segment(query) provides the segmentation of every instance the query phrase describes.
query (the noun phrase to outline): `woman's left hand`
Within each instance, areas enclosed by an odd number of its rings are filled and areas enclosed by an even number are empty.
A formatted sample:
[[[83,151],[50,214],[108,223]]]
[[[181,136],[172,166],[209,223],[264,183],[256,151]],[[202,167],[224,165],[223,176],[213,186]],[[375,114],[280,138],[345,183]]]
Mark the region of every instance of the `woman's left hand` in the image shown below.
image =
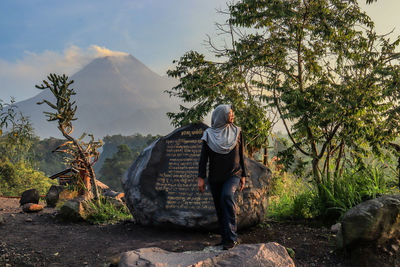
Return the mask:
[[[240,180],[240,189],[239,187],[240,191],[241,193],[243,189],[244,189],[245,183],[245,177],[242,177]]]

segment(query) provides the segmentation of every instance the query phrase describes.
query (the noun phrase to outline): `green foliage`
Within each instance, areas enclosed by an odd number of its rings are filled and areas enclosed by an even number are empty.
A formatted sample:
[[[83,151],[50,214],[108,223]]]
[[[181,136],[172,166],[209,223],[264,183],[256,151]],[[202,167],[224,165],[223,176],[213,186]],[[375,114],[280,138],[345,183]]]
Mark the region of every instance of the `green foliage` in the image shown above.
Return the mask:
[[[101,170],[101,181],[105,183],[111,188],[117,191],[122,191],[121,178],[124,173],[132,163],[135,158],[139,155],[138,152],[133,153],[129,146],[125,144],[121,144],[123,145],[118,146],[118,151],[114,154],[112,158],[107,158],[104,163]]]
[[[85,211],[86,215],[86,220],[94,224],[115,223],[121,221],[132,219],[132,216],[128,209],[125,205],[118,207],[109,199],[104,197],[100,197],[100,202],[94,201],[89,201]]]
[[[267,212],[267,217],[278,220],[305,219],[309,219],[317,217],[319,214],[319,208],[317,207],[315,202],[316,198],[316,194],[312,189],[308,187],[304,180],[297,178],[289,173],[274,171],[273,174],[271,183],[272,185],[270,193],[269,204]]]
[[[374,198],[384,194],[395,193],[400,192],[392,186],[397,177],[391,176],[382,166],[370,164],[372,165],[354,166],[349,166],[344,171],[341,177],[331,182],[326,183],[322,186],[322,190],[319,192],[312,187],[306,187],[304,181],[298,180],[287,174],[275,175],[268,209],[268,217],[279,220],[304,219],[319,219],[331,223],[337,220],[348,210],[366,200]]]
[[[33,144],[37,138],[34,135],[33,129],[29,119],[20,112],[14,104],[15,100],[12,98],[10,103],[5,103],[0,98],[0,159],[4,160],[7,159],[14,163],[21,161],[26,161],[30,162],[32,160],[30,151]]]
[[[216,57],[229,59],[223,62],[213,62],[205,59],[205,56],[193,51],[191,51],[182,56],[179,61],[173,61],[177,64],[176,68],[167,72],[170,77],[178,78],[180,82],[177,86],[167,91],[170,95],[180,98],[191,107],[180,106],[180,111],[176,113],[167,113],[175,126],[181,126],[191,123],[202,121],[205,116],[214,108],[218,105],[224,103],[231,104],[235,113],[235,120],[242,128],[246,146],[250,156],[258,150],[267,146],[269,133],[272,127],[272,123],[268,116],[268,107],[263,102],[263,90],[256,90],[248,83],[247,70],[246,66],[237,62],[235,48],[218,51],[214,51]]]
[[[15,163],[13,163],[8,160],[0,160],[0,195],[11,196],[20,196],[23,191],[34,188],[38,190],[41,195],[45,195],[52,184],[56,184],[56,182],[51,180],[42,173],[42,172],[32,169],[32,167],[26,164],[22,161]]]
[[[54,113],[50,112],[44,112],[48,118],[48,121],[58,121],[60,127],[65,128],[68,133],[72,128],[72,121],[77,119],[75,115],[77,109],[76,102],[71,100],[71,96],[76,95],[76,94],[73,88],[68,88],[75,82],[72,80],[68,81],[68,76],[64,75],[49,74],[48,81],[43,79],[43,84],[34,86],[37,88],[43,90],[49,89],[56,98],[56,103],[54,104],[47,100],[36,103],[40,105],[46,103],[50,107],[56,111]]]
[[[48,176],[50,176],[63,170],[66,169],[66,161],[63,155],[59,153],[53,153],[52,151],[59,146],[65,142],[62,140],[51,137],[42,140],[36,139],[32,146],[31,150],[33,162],[34,166],[44,173]]]
[[[109,186],[114,190],[118,191],[122,191],[121,178],[124,173],[137,157],[145,147],[151,144],[158,136],[135,134],[130,136],[115,135],[111,136],[105,136],[103,150],[96,168],[101,165],[99,180],[100,180]]]
[[[323,217],[336,219],[343,215],[348,210],[357,205],[363,201],[374,198],[381,195],[393,192],[394,188],[390,188],[390,185],[395,178],[393,177],[385,177],[382,167],[372,166],[368,165],[367,167],[357,168],[357,167],[345,169],[341,178],[323,185],[323,189],[319,198],[321,210],[321,214]]]

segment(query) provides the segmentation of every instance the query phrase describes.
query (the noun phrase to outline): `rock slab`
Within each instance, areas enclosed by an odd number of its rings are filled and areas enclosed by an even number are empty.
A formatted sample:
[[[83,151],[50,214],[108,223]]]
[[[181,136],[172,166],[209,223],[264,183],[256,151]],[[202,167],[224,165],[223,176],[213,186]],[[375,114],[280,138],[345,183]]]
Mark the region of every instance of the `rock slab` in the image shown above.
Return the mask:
[[[197,187],[198,165],[202,143],[201,138],[207,125],[200,123],[182,127],[159,139],[146,148],[130,167],[122,179],[126,203],[137,223],[148,225],[169,225],[188,228],[201,228],[211,230],[218,228],[216,214],[211,194],[207,188],[205,194],[200,194]],[[243,228],[257,224],[264,219],[267,208],[268,193],[271,171],[263,165],[250,159],[245,159],[249,176],[246,180],[246,187],[241,193],[237,192],[235,196],[238,204],[238,227]]]
[[[293,261],[287,253],[286,248],[275,242],[261,244],[244,244],[227,251],[213,248],[207,248],[203,251],[190,251],[178,253],[165,251],[159,248],[145,248],[127,252],[121,254],[119,267],[137,266],[161,266],[165,267],[174,266],[212,267],[223,266],[232,266],[239,267],[243,266],[250,267],[288,267],[295,266]]]
[[[345,213],[341,222],[341,227],[337,236],[337,243],[339,248],[347,248],[356,246],[361,243],[369,243],[375,246],[382,244],[391,239],[398,238],[400,237],[400,195],[389,195],[366,201],[356,206]]]
[[[39,193],[37,189],[31,189],[23,192],[21,196],[20,203],[21,206],[28,203],[33,203],[38,204],[39,202]]]

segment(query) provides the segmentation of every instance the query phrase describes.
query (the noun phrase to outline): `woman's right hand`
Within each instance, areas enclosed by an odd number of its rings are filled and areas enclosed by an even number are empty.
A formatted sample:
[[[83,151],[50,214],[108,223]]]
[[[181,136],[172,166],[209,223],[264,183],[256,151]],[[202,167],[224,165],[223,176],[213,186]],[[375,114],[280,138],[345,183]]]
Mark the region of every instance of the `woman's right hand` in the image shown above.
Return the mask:
[[[198,178],[198,189],[200,193],[203,193],[205,190],[205,183],[203,178],[199,177]]]

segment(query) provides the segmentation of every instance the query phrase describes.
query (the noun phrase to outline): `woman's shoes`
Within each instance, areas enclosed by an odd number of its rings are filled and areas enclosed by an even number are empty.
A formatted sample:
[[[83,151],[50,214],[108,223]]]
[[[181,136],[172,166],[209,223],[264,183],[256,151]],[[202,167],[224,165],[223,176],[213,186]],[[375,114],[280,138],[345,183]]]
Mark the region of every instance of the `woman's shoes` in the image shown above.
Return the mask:
[[[223,244],[223,250],[228,250],[233,248],[239,244],[240,243],[238,239],[237,241],[233,241],[226,243]]]

